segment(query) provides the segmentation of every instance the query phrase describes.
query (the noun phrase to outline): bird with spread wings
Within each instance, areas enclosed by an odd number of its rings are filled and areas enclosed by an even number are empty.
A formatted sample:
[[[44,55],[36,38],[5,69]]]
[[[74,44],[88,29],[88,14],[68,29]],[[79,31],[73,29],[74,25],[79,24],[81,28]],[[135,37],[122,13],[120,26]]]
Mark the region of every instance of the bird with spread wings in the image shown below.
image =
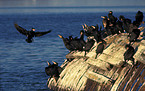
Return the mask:
[[[28,31],[17,24],[15,23],[14,25],[17,30],[22,34],[27,36],[26,42],[27,41],[29,43],[31,43],[33,41],[33,37],[38,37],[46,34],[51,32],[51,30],[50,30],[43,32],[35,32],[35,28],[32,28],[31,31]]]

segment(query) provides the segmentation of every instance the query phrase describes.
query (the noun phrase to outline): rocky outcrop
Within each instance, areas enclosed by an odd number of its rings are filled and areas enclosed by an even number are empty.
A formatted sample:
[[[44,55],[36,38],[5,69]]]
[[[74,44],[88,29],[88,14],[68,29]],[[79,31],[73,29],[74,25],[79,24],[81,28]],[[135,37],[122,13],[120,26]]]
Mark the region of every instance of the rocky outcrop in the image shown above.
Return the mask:
[[[138,41],[133,43],[132,46],[135,48],[136,52],[134,56],[136,64],[137,65],[132,66],[130,61],[124,66],[126,67],[121,67],[124,61],[123,62],[124,58],[123,55],[126,50],[125,49],[125,45],[129,43],[128,39],[127,34],[123,33],[119,35],[108,36],[105,40],[107,43],[106,47],[102,54],[100,55],[95,59],[96,53],[97,43],[95,43],[91,50],[84,57],[85,52],[72,52],[66,55],[67,60],[68,59],[73,59],[71,62],[67,61],[63,62],[65,63],[61,66],[63,69],[57,82],[52,78],[48,80],[48,87],[53,90],[59,91],[63,90],[72,91],[114,91],[118,90],[119,91],[123,91],[121,90],[128,91],[130,88],[132,91],[136,91],[136,88],[137,90],[140,84],[144,84],[145,84],[145,79],[144,81],[145,73],[145,40],[143,39],[138,40]],[[143,89],[145,86],[143,85],[142,85],[140,89]]]

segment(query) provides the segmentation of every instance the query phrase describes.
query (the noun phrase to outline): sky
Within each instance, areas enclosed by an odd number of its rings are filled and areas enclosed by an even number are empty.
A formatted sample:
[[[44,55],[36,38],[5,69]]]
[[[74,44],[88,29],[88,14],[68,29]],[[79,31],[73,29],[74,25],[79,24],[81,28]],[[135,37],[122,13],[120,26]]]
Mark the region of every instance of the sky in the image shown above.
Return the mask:
[[[0,7],[71,7],[86,6],[145,6],[145,0],[0,0]]]

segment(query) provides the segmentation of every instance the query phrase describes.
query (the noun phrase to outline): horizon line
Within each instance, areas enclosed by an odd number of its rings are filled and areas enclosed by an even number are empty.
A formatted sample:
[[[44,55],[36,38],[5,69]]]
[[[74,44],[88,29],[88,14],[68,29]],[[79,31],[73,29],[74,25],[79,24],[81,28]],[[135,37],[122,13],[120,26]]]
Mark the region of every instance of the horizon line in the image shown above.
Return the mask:
[[[70,8],[68,9],[81,8],[145,8],[145,6],[137,6],[139,5],[135,6],[131,5],[132,6],[128,6],[124,5],[126,6],[21,6],[23,7],[19,6],[15,7],[17,6],[6,7],[8,6],[2,7],[0,7],[0,9],[63,9]]]

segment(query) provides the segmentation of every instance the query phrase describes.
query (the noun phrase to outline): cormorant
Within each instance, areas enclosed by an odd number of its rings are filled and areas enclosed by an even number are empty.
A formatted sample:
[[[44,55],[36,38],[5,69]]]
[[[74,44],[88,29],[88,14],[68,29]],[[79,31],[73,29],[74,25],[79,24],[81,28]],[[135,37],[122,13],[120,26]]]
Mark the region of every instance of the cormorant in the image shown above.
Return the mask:
[[[58,35],[61,39],[63,39],[64,44],[67,49],[71,51],[74,51],[75,49],[75,48],[70,42],[73,40],[71,36],[69,36],[69,39],[67,38],[62,37],[64,36]]]
[[[14,24],[15,28],[22,34],[27,36],[26,42],[27,41],[29,43],[31,43],[33,40],[34,35],[36,37],[38,37],[44,35],[51,32],[51,30],[44,32],[35,32],[35,28],[32,28],[31,31],[28,31],[17,24]]]
[[[130,24],[128,34],[129,32],[129,36],[128,36],[129,38],[131,34],[134,29],[138,29],[139,25],[140,24],[135,21],[132,21],[134,22]]]
[[[102,53],[105,47],[106,43],[107,42],[103,40],[101,42],[100,40],[98,47],[97,45],[96,54],[95,60],[97,57],[97,55]]]
[[[103,30],[104,34],[103,35],[104,38],[111,34],[111,31],[109,31],[109,19],[108,21],[107,16],[102,16],[100,17],[104,19],[102,21],[104,29]]]
[[[130,35],[130,40],[129,38],[130,43],[133,42],[135,42],[136,41],[140,34],[140,30],[138,29],[133,29],[133,30]]]
[[[115,30],[117,34],[122,33],[124,33],[123,29],[122,25],[123,26],[122,22],[118,20],[116,23],[115,28]]]
[[[93,46],[95,42],[93,39],[88,39],[83,49],[85,51],[85,55],[86,57],[86,52],[90,52],[89,51]]]
[[[60,72],[61,74],[62,69],[63,68],[59,67],[57,62],[52,61],[53,63],[54,64],[50,64],[47,60],[48,67],[45,67],[45,73],[49,76],[51,77],[48,79],[53,78],[54,78],[57,83],[57,81],[59,77]]]
[[[109,22],[107,18],[107,16],[101,16],[102,19],[103,17],[102,24],[103,22],[103,27],[106,28],[110,25],[108,25],[109,23]]]
[[[82,29],[80,32],[80,39],[79,40],[82,46],[85,46],[86,43],[84,39],[84,31]]]
[[[124,60],[126,64],[127,60],[131,60],[133,65],[134,65],[134,58],[133,57],[135,53],[135,51],[133,47],[127,44],[125,47],[126,51],[124,54]]]
[[[59,35],[57,35],[61,38],[62,38],[66,48],[71,51],[77,50],[78,51],[83,51],[83,46],[85,46],[86,42],[84,40],[84,32],[82,29],[80,32],[80,38],[75,37],[77,38],[72,38],[72,36],[69,36],[69,40],[68,38],[63,38],[63,36]]]
[[[116,24],[117,18],[113,16],[113,12],[111,11],[109,11],[108,16],[108,31],[110,31],[112,35],[116,34],[115,26]]]
[[[80,32],[80,38],[75,37],[75,38],[72,39],[72,41],[70,41],[70,44],[74,46],[76,51],[83,51],[83,46],[85,46],[86,42],[84,40],[84,31],[82,29]]]
[[[138,21],[139,25],[142,23],[143,19],[144,15],[143,17],[143,12],[139,11],[137,12],[135,18],[137,23]]]
[[[100,27],[100,31],[98,31],[98,27],[99,29],[98,24],[95,28],[95,30],[93,34],[94,38],[97,42],[97,43],[101,41],[102,40],[101,31],[102,33],[101,28],[103,27]]]
[[[119,16],[119,21],[120,19],[123,23],[123,28],[128,34],[129,32],[129,27],[131,23],[131,20],[126,18],[122,15]]]
[[[109,11],[108,16],[110,23],[109,27],[110,26],[115,26],[115,25],[117,18],[113,16],[113,12],[111,11]]]
[[[95,35],[93,33],[97,30],[97,26],[89,26],[85,24],[86,25],[82,25],[85,32],[85,35],[88,37]]]
[[[86,32],[85,30],[85,35],[88,37],[93,36],[94,31],[93,33],[94,27],[93,26],[89,26],[87,30]]]

